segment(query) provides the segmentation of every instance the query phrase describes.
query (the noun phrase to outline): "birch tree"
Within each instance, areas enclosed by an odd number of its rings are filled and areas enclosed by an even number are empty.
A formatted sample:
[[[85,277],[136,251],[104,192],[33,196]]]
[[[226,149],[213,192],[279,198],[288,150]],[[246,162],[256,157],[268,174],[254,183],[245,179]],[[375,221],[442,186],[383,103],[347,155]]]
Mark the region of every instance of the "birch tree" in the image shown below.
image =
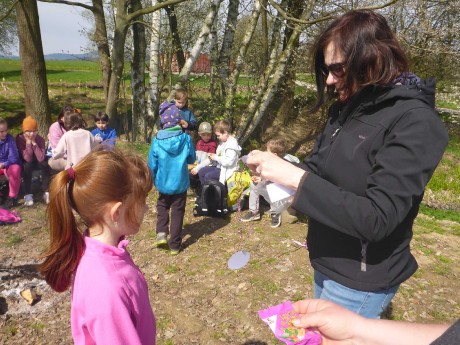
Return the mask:
[[[150,130],[146,128],[145,140],[149,142],[152,136],[152,131],[158,129],[154,127],[158,119],[159,97],[159,79],[161,67],[160,62],[160,38],[161,16],[161,11],[154,11],[151,16],[150,57],[148,97],[147,107],[148,119],[148,124],[150,124]],[[154,6],[157,4],[157,0],[152,0],[151,5]]]

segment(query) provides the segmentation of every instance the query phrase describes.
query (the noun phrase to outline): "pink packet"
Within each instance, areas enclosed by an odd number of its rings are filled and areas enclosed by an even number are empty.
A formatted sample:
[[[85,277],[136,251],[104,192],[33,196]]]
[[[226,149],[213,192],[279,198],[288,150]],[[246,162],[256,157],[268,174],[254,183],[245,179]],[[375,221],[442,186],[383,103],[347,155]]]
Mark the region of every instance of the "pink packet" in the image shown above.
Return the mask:
[[[292,323],[293,320],[299,318],[300,315],[294,311],[290,300],[283,303],[263,310],[258,311],[259,316],[270,328],[278,339],[289,345],[320,345],[322,341],[321,335],[313,329],[296,328]]]

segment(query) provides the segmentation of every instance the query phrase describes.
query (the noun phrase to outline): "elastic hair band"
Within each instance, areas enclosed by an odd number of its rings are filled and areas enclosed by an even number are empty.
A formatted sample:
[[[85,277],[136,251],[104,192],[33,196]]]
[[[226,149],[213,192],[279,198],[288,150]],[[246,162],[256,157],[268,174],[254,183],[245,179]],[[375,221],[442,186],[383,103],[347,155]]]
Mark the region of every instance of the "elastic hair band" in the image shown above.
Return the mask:
[[[75,172],[72,166],[71,166],[66,170],[69,175],[71,180],[75,180]]]

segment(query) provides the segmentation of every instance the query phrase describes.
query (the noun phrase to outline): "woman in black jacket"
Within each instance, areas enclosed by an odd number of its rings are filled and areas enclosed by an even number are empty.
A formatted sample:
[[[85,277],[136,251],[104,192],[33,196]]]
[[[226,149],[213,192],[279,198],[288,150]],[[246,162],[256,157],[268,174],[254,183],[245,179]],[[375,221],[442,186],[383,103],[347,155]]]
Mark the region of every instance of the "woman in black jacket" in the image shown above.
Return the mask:
[[[435,80],[423,81],[409,71],[407,58],[383,16],[371,11],[351,11],[336,19],[317,40],[313,50],[318,97],[317,109],[332,97],[338,97],[330,108],[326,126],[322,134],[318,137],[312,152],[298,168],[267,152],[252,151],[247,162],[263,178],[296,190],[292,207],[310,218],[307,238],[310,258],[314,271],[314,297],[330,300],[366,317],[378,318],[390,302],[400,285],[416,271],[417,263],[410,251],[413,224],[426,186],[442,156],[448,141],[447,133],[434,107]]]

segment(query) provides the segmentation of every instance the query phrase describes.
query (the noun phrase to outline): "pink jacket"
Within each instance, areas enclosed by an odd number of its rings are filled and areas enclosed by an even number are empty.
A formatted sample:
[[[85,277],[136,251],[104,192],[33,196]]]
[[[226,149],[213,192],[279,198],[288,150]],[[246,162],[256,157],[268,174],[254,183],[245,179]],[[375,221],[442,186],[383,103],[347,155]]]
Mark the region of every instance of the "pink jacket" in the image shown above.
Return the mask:
[[[121,240],[117,248],[103,243],[89,237],[85,236],[85,242],[86,248],[76,271],[72,289],[71,318],[72,336],[76,345],[83,344],[139,345],[156,344],[156,322],[150,304],[146,280],[140,270],[134,263],[126,250],[127,240]]]
[[[57,145],[59,141],[62,136],[66,131],[59,123],[60,122],[56,121],[50,126],[48,135],[49,145],[52,149],[56,148]]]
[[[54,151],[53,158],[61,158],[66,157],[67,163],[65,169],[68,169],[72,164],[75,165],[79,163],[91,150],[97,144],[92,134],[88,131],[84,129],[79,129],[75,130],[71,130],[64,133]]]

